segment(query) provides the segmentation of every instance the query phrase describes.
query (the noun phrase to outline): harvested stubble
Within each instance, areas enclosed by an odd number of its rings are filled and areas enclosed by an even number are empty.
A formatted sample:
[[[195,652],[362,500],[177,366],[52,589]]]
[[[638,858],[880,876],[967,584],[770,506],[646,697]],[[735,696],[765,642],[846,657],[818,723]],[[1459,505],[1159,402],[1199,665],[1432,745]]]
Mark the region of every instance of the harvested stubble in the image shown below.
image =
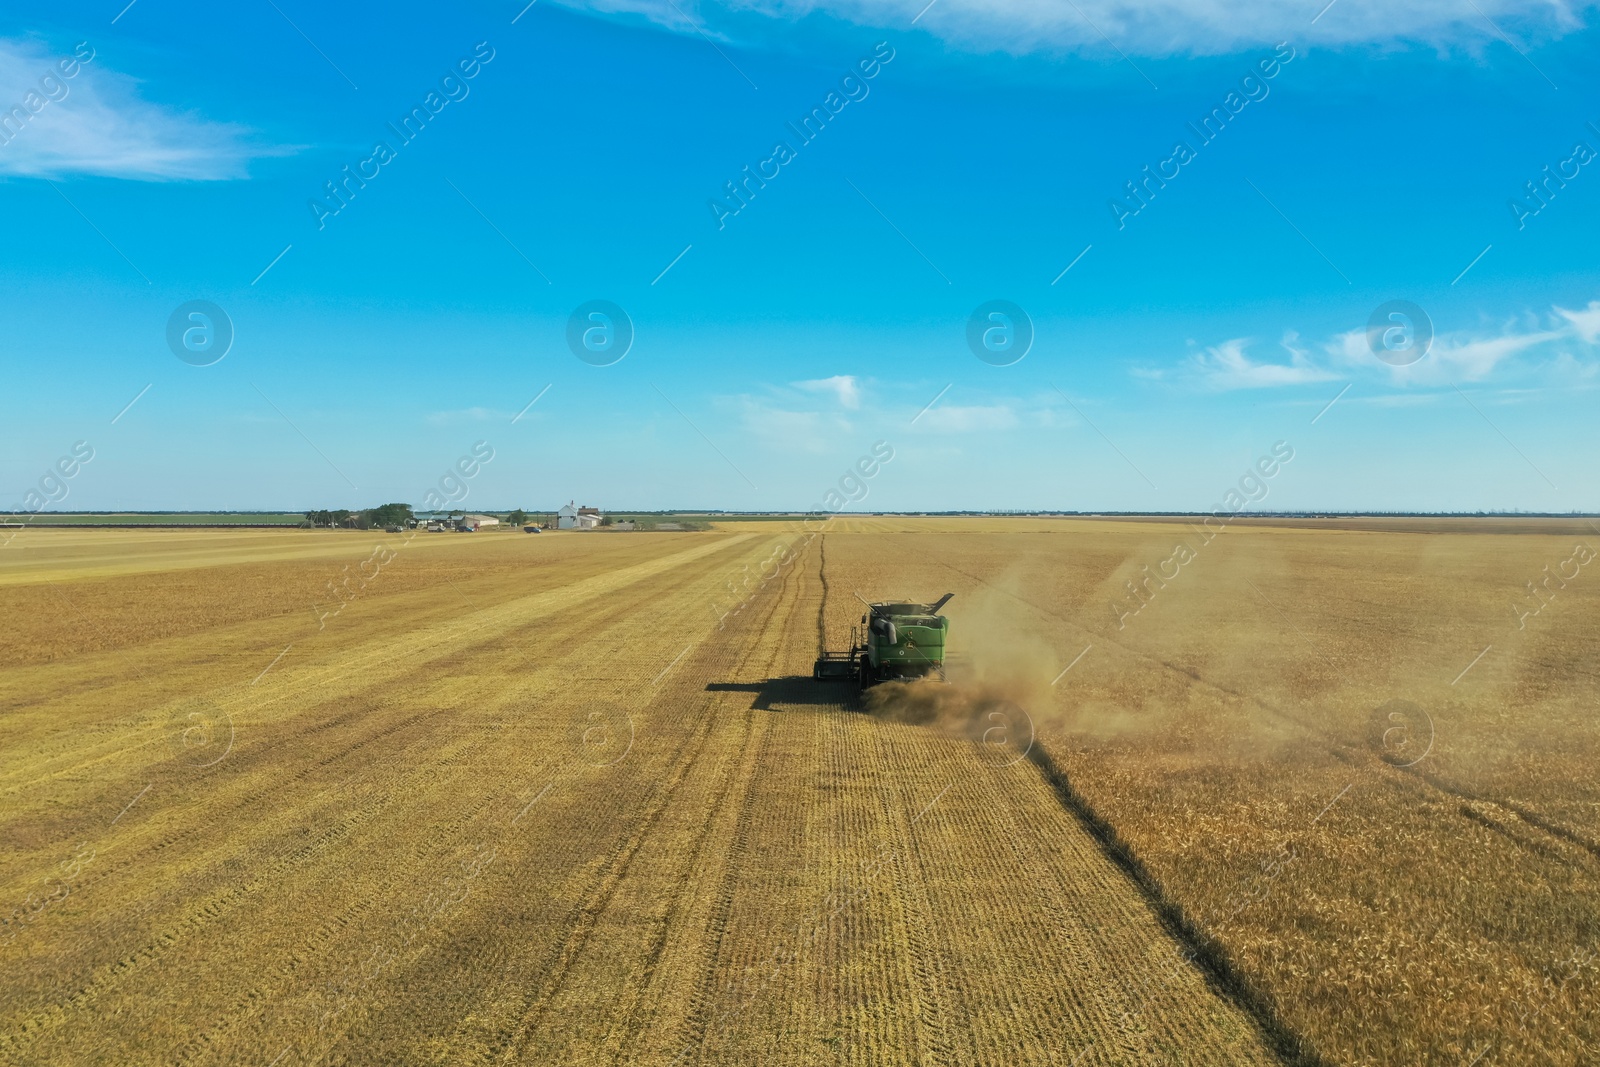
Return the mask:
[[[0,570],[17,621],[3,636],[0,893],[0,1062],[11,1063],[502,1063],[1272,1063],[1293,1043],[1333,1063],[1467,1063],[1580,1063],[1596,1039],[1594,966],[1561,969],[1596,943],[1594,667],[1581,640],[1595,620],[1595,597],[1577,580],[1522,631],[1506,603],[1571,537],[1229,528],[1119,630],[1108,604],[1127,574],[1170,555],[1176,524],[883,518],[837,525],[727,617],[727,588],[794,532],[775,522],[686,535],[419,538],[321,630],[311,609],[320,589],[382,536],[296,532],[25,532]],[[996,707],[1026,709],[1037,727],[1033,752],[981,743],[957,716],[920,724],[867,715],[851,689],[807,678],[818,643],[841,644],[865,597],[931,596],[952,589],[958,669]],[[1374,708],[1409,699],[1433,716],[1435,748],[1413,768],[1385,762],[1369,743]],[[1027,747],[1021,723],[1007,721],[1006,742]]]
[[[100,532],[33,537],[0,582],[49,618],[12,635],[0,691],[7,717],[0,891],[22,903],[82,844],[92,852],[60,898],[8,925],[0,956],[0,1062],[15,1063],[462,1063],[1057,1063],[1271,1063],[1255,1022],[1209,987],[1131,884],[1025,762],[1000,767],[968,739],[862,715],[854,691],[807,678],[821,625],[843,625],[855,601],[824,600],[818,541],[752,595],[744,610],[719,618],[729,582],[767,558],[778,534],[758,533],[418,540],[320,631],[309,604],[329,573],[368,555],[370,537],[300,533],[229,535],[213,543]],[[1131,1002],[1124,981],[1164,985],[1160,1001]]]

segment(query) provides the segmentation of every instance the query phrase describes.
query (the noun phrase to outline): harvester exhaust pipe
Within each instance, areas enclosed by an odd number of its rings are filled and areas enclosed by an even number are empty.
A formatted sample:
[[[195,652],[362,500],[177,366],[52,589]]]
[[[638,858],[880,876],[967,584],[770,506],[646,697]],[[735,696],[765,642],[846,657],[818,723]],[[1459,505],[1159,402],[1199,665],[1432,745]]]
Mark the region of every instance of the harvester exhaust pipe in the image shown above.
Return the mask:
[[[949,600],[953,598],[954,593],[947,593],[933,604],[929,606],[928,615],[937,615],[939,611]]]

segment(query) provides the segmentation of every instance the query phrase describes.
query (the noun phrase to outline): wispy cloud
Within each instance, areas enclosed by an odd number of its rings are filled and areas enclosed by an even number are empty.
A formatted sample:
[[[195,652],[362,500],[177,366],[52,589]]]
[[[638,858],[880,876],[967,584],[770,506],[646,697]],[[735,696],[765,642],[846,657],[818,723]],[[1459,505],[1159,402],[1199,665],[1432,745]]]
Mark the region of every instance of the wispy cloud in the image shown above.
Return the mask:
[[[837,375],[827,378],[794,382],[795,387],[808,392],[830,394],[836,397],[842,407],[849,410],[858,410],[861,403],[861,393],[856,377],[847,375]]]
[[[1209,54],[1289,40],[1337,44],[1415,40],[1440,45],[1498,39],[1494,25],[1510,25],[1523,33],[1546,37],[1578,29],[1594,0],[1414,0],[1398,5],[1385,0],[1340,0],[1312,23],[1318,5],[1299,0],[1260,0],[1252,4],[1226,4],[1208,0],[940,0],[931,6],[922,0],[556,0],[566,6],[607,15],[646,20],[679,33],[704,33],[736,41],[774,35],[815,13],[867,26],[902,29],[912,25],[958,46],[1016,52],[1117,49],[1142,55]]]
[[[1600,301],[1579,312],[1555,307],[1544,315],[1527,317],[1495,327],[1436,335],[1427,354],[1416,363],[1396,367],[1375,358],[1364,329],[1349,330],[1307,347],[1291,332],[1279,343],[1289,358],[1274,360],[1250,355],[1251,339],[1229,339],[1190,357],[1187,366],[1189,380],[1210,389],[1227,390],[1288,387],[1367,375],[1392,385],[1428,387],[1488,381],[1514,365],[1525,371],[1541,366],[1566,381],[1585,382],[1593,378],[1600,342]],[[1160,380],[1162,375],[1136,372],[1138,376]],[[1573,348],[1586,350],[1587,360],[1574,353]],[[1540,357],[1535,360],[1518,360],[1524,355]]]
[[[1556,313],[1570,323],[1575,333],[1586,343],[1591,345],[1600,343],[1600,301],[1591,301],[1585,309],[1577,311],[1571,311],[1559,307],[1555,308]]]
[[[288,149],[252,146],[245,127],[218,122],[143,99],[136,80],[108,68],[90,46],[54,51],[35,41],[0,38],[0,109],[6,119],[0,152],[0,174],[50,178],[74,175],[91,175],[149,181],[246,178],[248,161],[253,157],[284,154]],[[63,60],[78,61],[74,74],[67,78],[59,64]]]
[[[1455,337],[1438,339],[1428,357],[1416,364],[1393,369],[1397,381],[1433,384],[1444,378],[1476,382],[1488,379],[1503,364],[1514,356],[1569,335],[1564,331],[1543,331],[1523,334],[1510,333],[1496,337]]]
[[[1285,343],[1290,359],[1288,363],[1252,360],[1245,352],[1251,340],[1242,338],[1229,340],[1208,348],[1192,358],[1194,367],[1208,384],[1220,389],[1265,388],[1334,380],[1338,375],[1329,369],[1314,365],[1304,352]]]

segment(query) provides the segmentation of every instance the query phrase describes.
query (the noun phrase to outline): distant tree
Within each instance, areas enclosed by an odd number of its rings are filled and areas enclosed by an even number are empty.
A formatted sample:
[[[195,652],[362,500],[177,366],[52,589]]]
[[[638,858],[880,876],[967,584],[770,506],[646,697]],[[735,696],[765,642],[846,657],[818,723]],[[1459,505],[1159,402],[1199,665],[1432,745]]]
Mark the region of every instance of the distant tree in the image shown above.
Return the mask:
[[[509,524],[521,526],[526,523],[529,517],[523,510],[515,509],[508,515],[507,520]]]
[[[609,515],[601,517],[600,526],[609,526],[613,524],[613,518]]]
[[[397,526],[404,527],[410,524],[414,517],[410,505],[402,503],[390,503],[364,511],[368,526],[381,527]]]

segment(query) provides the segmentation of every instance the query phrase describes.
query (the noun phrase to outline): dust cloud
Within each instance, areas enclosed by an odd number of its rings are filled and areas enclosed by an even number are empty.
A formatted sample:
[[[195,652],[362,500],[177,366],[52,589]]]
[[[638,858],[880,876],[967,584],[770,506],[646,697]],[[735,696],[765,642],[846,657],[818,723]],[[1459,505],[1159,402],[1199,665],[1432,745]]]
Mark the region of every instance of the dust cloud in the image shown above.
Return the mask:
[[[1032,742],[1038,715],[1054,715],[1050,681],[1059,670],[1056,654],[1029,625],[1033,612],[1006,591],[1020,584],[1020,574],[1011,573],[975,591],[959,593],[945,612],[952,622],[946,662],[947,683],[924,679],[880,683],[864,693],[866,711],[885,720],[930,726],[990,744],[1027,746]]]

